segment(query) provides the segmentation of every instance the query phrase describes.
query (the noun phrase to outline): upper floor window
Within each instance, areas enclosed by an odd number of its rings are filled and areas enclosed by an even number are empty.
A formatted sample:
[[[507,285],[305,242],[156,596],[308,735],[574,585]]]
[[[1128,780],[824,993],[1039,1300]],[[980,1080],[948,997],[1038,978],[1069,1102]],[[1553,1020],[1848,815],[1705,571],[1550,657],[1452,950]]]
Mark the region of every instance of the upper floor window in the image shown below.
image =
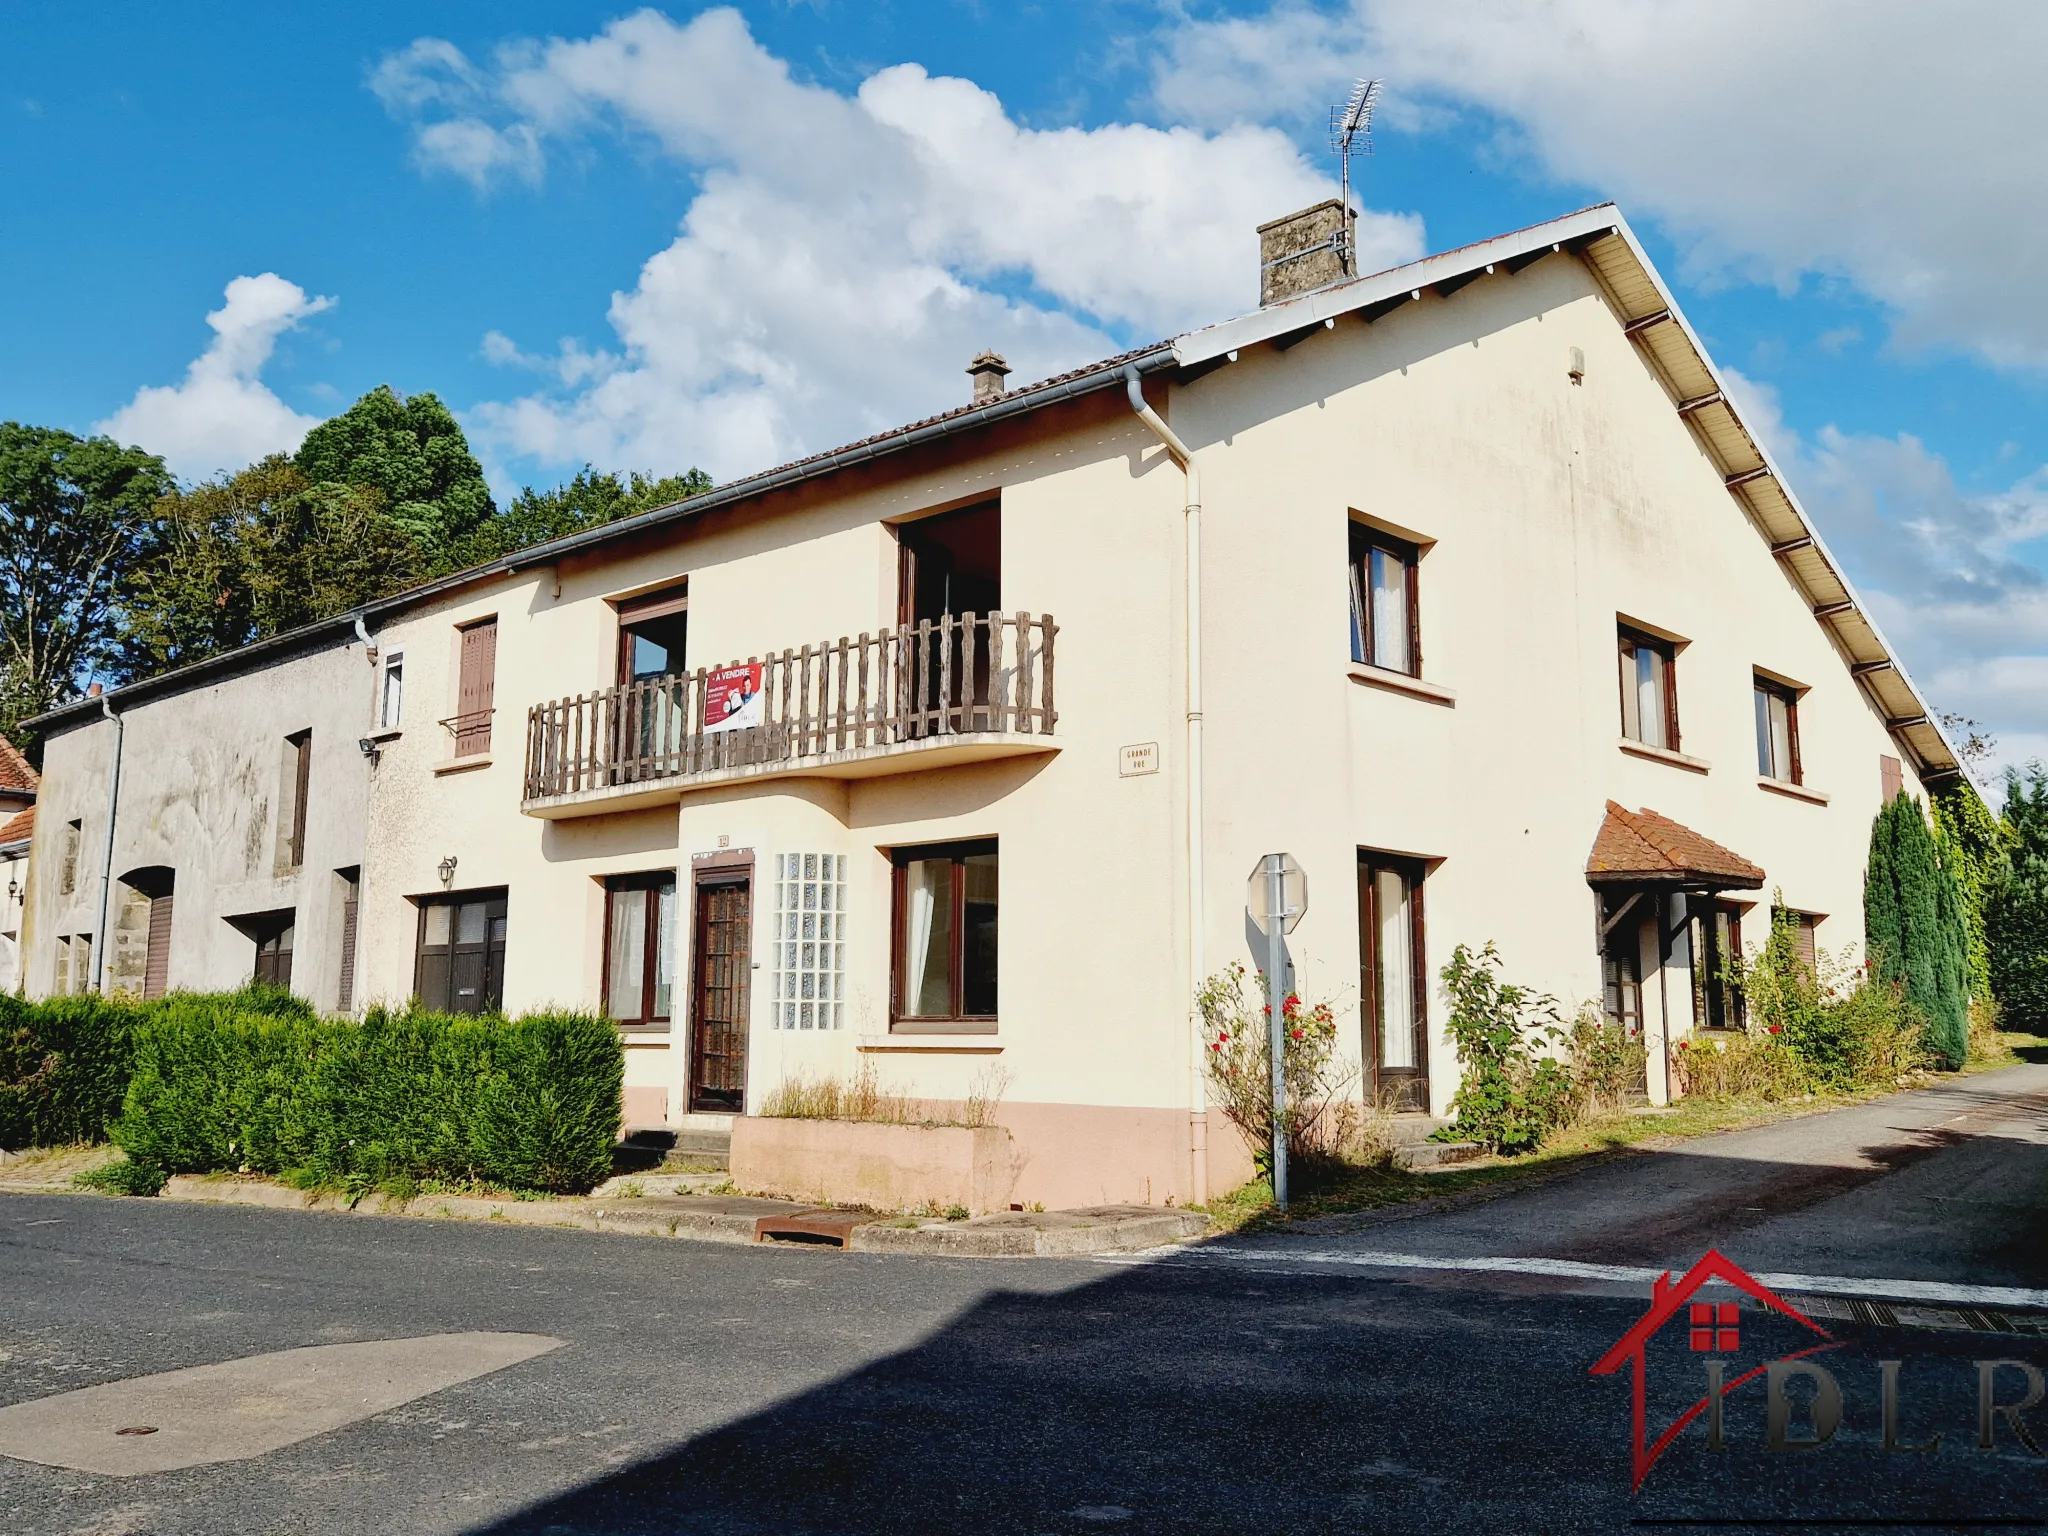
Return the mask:
[[[1622,736],[1654,748],[1678,752],[1680,740],[1675,687],[1675,649],[1674,643],[1623,627],[1618,630]]]
[[[1417,547],[1354,521],[1350,526],[1349,567],[1352,661],[1418,677],[1421,671],[1416,593]]]
[[[497,621],[495,616],[460,627],[460,658],[457,711],[449,723],[455,737],[454,756],[463,757],[490,752],[494,692]]]
[[[279,872],[300,868],[304,861],[309,810],[310,773],[312,758],[312,733],[308,729],[286,737],[281,790]]]
[[[1002,523],[1000,502],[992,502],[899,525],[899,623],[908,629],[922,620],[935,621],[948,614],[985,614],[1002,608]]]
[[[619,632],[618,682],[627,684],[680,674],[685,670],[688,611],[688,587],[680,586],[618,602]]]
[[[1793,688],[1758,675],[1754,681],[1754,695],[1758,772],[1761,777],[1797,785],[1802,782],[1798,729],[1798,692]]]
[[[404,684],[404,654],[402,650],[393,650],[385,653],[382,660],[377,722],[379,729],[398,729],[402,723]]]
[[[82,820],[72,819],[65,824],[63,835],[59,886],[61,895],[75,895],[82,836]]]

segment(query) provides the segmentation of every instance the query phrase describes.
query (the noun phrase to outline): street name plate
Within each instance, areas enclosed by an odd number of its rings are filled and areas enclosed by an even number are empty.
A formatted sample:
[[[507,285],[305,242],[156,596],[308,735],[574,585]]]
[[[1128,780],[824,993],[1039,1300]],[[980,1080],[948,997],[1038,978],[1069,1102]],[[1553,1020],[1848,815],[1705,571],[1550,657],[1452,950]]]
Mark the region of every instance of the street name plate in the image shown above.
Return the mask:
[[[1128,777],[1152,774],[1158,772],[1158,746],[1156,742],[1121,746],[1119,768],[1120,776]]]

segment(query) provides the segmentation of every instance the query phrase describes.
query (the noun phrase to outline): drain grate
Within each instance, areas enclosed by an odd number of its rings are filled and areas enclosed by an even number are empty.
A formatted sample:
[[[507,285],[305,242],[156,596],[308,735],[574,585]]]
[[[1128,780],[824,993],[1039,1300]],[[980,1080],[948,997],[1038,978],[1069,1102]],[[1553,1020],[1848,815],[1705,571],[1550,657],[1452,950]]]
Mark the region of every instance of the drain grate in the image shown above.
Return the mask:
[[[853,1229],[870,1219],[867,1214],[822,1209],[758,1218],[755,1226],[755,1242],[776,1242],[847,1248]]]
[[[1980,1308],[1888,1303],[1852,1297],[1787,1295],[1784,1300],[1807,1316],[1847,1321],[1867,1326],[2012,1334],[2048,1338],[2048,1314],[2007,1312]]]

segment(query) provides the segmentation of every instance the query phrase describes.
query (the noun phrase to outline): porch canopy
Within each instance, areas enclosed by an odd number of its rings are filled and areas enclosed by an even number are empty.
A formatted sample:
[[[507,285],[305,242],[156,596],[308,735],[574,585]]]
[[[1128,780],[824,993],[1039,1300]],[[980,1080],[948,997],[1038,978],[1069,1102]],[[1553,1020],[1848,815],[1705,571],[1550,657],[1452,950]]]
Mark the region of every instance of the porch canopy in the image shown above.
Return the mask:
[[[1647,809],[1632,812],[1610,799],[1586,867],[1587,882],[1598,889],[1658,887],[1675,891],[1703,892],[1760,888],[1766,879],[1764,870],[1730,850],[1675,821]]]

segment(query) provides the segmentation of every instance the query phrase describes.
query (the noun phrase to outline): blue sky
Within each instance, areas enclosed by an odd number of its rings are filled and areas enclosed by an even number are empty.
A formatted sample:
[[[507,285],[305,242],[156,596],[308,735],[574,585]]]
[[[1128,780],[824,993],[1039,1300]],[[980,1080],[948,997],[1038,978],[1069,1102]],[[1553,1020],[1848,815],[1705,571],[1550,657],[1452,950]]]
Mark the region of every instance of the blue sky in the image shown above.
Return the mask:
[[[592,5],[64,6],[16,1],[0,11],[0,159],[10,192],[0,243],[0,417],[131,436],[198,476],[282,445],[374,384],[437,392],[462,414],[498,486],[558,480],[584,461],[668,473],[699,463],[723,478],[955,403],[974,346],[997,344],[1028,377],[1247,306],[1254,222],[1307,202],[1335,174],[1322,119],[1354,70],[1389,79],[1376,154],[1360,166],[1367,250],[1392,263],[1616,196],[1722,365],[1734,370],[1800,490],[1937,704],[1991,723],[2008,759],[2048,752],[2048,433],[2045,428],[2048,123],[2029,69],[2048,39],[2037,10],[2003,0],[1961,0],[1938,25],[1906,3],[1574,0],[1334,0],[1330,4],[774,3],[643,13]],[[1905,81],[1914,117],[1892,130]]]

